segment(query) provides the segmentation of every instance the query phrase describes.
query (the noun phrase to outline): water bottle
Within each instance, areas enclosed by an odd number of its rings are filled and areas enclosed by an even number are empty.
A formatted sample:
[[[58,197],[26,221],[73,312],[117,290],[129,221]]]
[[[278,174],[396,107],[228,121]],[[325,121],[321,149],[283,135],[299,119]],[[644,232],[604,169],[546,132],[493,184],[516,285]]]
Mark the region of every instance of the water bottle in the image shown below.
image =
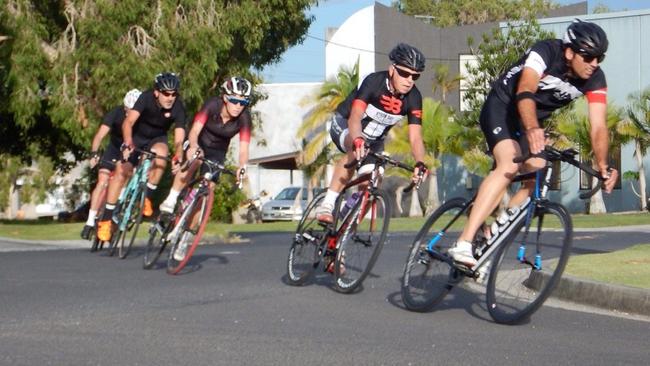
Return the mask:
[[[346,201],[343,206],[341,210],[341,217],[345,217],[353,206],[355,205],[360,195],[360,193],[358,192],[354,192]]]

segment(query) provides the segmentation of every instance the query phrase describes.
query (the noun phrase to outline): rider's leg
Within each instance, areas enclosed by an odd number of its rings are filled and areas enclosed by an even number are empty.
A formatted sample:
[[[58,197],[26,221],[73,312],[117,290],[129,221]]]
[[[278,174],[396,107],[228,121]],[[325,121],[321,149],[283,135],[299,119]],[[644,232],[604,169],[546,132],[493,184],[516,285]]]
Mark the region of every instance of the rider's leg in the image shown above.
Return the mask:
[[[346,169],[345,165],[355,161],[353,145],[351,137],[347,134],[344,140],[346,155],[336,163],[332,179],[325,197],[323,201],[316,211],[316,216],[318,221],[329,223],[333,223],[333,217],[332,212],[334,208],[336,200],[343,189],[353,176],[354,172],[354,168]]]
[[[107,241],[110,240],[111,234],[111,221],[114,209],[122,189],[132,173],[133,167],[130,162],[118,162],[116,166],[113,178],[109,180],[105,208],[103,214],[98,223],[98,238],[103,241]]]
[[[476,264],[476,260],[473,256],[472,251],[472,243],[477,231],[490,214],[497,206],[505,193],[508,186],[518,171],[519,165],[513,162],[513,158],[520,155],[520,146],[515,140],[507,139],[499,142],[494,146],[493,153],[496,165],[495,169],[487,176],[480,186],[466,225],[458,240],[456,246],[449,251],[454,259],[467,265],[472,266]]]
[[[145,217],[149,217],[153,215],[153,210],[152,197],[156,190],[164,172],[166,165],[166,160],[162,159],[153,159],[151,168],[148,175],[147,187],[144,206],[143,210],[143,214]],[[154,152],[158,155],[164,157],[168,157],[169,150],[166,141],[164,142],[156,142],[152,145],[150,150]]]
[[[82,230],[81,235],[82,239],[89,239],[93,228],[94,230],[97,213],[100,207],[104,202],[102,202],[102,195],[107,188],[110,177],[110,171],[106,169],[99,169],[96,185],[91,194],[91,200],[90,207],[88,215],[87,220]]]
[[[168,195],[163,202],[159,206],[160,211],[166,213],[172,213],[179,195],[180,193],[190,181],[194,174],[197,168],[201,165],[201,161],[195,160],[189,168],[185,171],[178,171],[174,177],[173,181],[172,186]],[[204,154],[200,154],[201,157]]]

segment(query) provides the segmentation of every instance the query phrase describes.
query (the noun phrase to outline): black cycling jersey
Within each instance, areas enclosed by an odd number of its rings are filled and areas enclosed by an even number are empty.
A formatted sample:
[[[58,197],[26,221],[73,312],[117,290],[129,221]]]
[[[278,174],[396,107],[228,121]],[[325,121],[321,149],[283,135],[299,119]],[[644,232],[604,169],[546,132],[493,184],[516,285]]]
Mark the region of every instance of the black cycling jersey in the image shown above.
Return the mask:
[[[365,112],[362,118],[362,132],[365,139],[372,140],[382,139],[394,125],[408,115],[408,124],[421,124],[422,102],[422,96],[415,85],[406,95],[394,95],[389,88],[389,75],[387,70],[370,74],[363,81],[360,87],[353,92],[342,102],[338,105],[336,112],[347,120],[350,115],[353,105],[361,107]]]
[[[204,125],[199,136],[199,144],[202,149],[211,149],[227,151],[232,137],[239,133],[240,135],[240,141],[250,141],[252,127],[251,116],[248,109],[244,109],[239,116],[223,124],[221,113],[223,105],[223,101],[222,97],[214,97],[207,100],[195,117],[193,123],[200,123]]]
[[[154,138],[162,136],[166,136],[171,125],[174,124],[176,128],[185,128],[186,117],[185,108],[180,97],[175,100],[171,110],[165,110],[160,107],[155,99],[153,90],[147,90],[140,95],[133,108],[141,114],[133,127],[133,141],[148,141]]]
[[[106,114],[103,119],[102,124],[106,126],[110,129],[110,143],[117,146],[121,146],[122,142],[123,142],[122,127],[123,122],[126,116],[125,108],[121,105],[116,107]]]
[[[518,82],[524,67],[532,67],[541,77],[534,97],[537,107],[537,117],[540,122],[549,117],[553,111],[567,105],[573,100],[585,95],[590,103],[595,102],[606,103],[606,96],[607,86],[604,72],[599,67],[587,80],[576,77],[569,76],[569,67],[564,56],[563,40],[557,39],[540,41],[534,44],[518,62],[496,80],[492,85],[497,97],[506,104],[515,104],[515,96]]]

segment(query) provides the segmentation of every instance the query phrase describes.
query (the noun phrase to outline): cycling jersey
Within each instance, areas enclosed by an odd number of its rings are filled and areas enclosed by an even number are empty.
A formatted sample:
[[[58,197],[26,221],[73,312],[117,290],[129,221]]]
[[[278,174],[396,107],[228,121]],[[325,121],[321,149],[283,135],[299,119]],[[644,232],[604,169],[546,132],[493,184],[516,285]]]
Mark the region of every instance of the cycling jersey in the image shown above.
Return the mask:
[[[406,95],[394,95],[389,88],[389,75],[387,70],[370,74],[363,81],[360,87],[353,92],[342,102],[338,105],[336,112],[347,121],[350,115],[353,106],[361,107],[364,111],[361,122],[363,136],[368,140],[374,140],[383,139],[391,128],[407,115],[409,124],[421,124],[422,104],[422,96],[415,85]]]
[[[105,115],[101,124],[107,126],[110,130],[110,143],[119,147],[123,143],[122,129],[122,125],[125,118],[126,114],[124,107],[120,105],[111,110],[108,114]]]
[[[136,142],[145,142],[161,136],[166,136],[171,125],[174,124],[176,128],[185,128],[185,123],[186,117],[185,108],[180,97],[175,100],[171,110],[165,110],[158,105],[153,90],[147,90],[140,95],[133,108],[141,114],[133,127],[133,139],[137,146],[141,144]]]
[[[216,150],[227,151],[232,137],[239,133],[240,142],[244,141],[249,143],[251,134],[252,126],[251,116],[248,109],[244,109],[240,115],[232,119],[226,123],[223,123],[221,112],[223,105],[223,101],[222,97],[213,97],[208,100],[194,118],[194,123],[200,123],[204,125],[198,138],[199,146],[204,150],[212,149]]]
[[[585,95],[590,103],[606,103],[607,87],[605,75],[601,68],[596,69],[590,78],[585,80],[578,77],[569,76],[569,67],[564,55],[563,41],[559,39],[540,41],[534,44],[518,62],[502,75],[491,85],[497,97],[506,104],[514,104],[518,81],[524,67],[533,68],[541,78],[534,98],[537,108],[537,117],[540,122],[548,118],[553,111],[567,105],[573,100]]]

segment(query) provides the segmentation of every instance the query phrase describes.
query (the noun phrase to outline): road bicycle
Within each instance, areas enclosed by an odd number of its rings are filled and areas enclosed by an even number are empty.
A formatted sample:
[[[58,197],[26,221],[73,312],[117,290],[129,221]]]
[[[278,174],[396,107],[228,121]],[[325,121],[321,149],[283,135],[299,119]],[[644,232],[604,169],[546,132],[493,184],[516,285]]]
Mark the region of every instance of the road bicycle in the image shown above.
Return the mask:
[[[530,198],[518,207],[509,209],[491,238],[487,239],[479,234],[474,242],[474,255],[478,263],[470,268],[456,262],[446,253],[456,240],[475,199],[454,198],[446,202],[431,215],[418,233],[409,251],[401,284],[401,294],[406,309],[422,312],[428,311],[438,304],[453,287],[467,277],[482,280],[487,276],[486,297],[488,313],[497,323],[514,324],[526,319],[536,311],[549,296],[559,281],[569,258],[572,241],[572,219],[566,208],[559,203],[551,202],[547,197],[554,169],[560,168],[552,163],[558,161],[570,164],[598,179],[598,183],[591,191],[580,194],[581,199],[589,198],[602,187],[603,177],[591,167],[575,159],[577,152],[571,149],[561,151],[548,145],[543,152],[534,156],[518,157],[515,162],[520,163],[531,157],[540,157],[546,160],[546,167],[536,172],[517,176],[514,182],[535,178],[536,184]]]
[[[308,205],[297,227],[288,255],[287,278],[290,285],[302,285],[308,282],[322,262],[324,271],[334,274],[334,288],[341,293],[350,293],[356,290],[371,271],[385,242],[392,210],[388,195],[379,188],[385,165],[390,165],[411,171],[415,168],[392,159],[386,155],[371,152],[360,162],[353,162],[344,166],[349,169],[355,166],[360,167],[364,161],[373,164],[372,172],[361,175],[347,184],[337,199],[334,211],[334,222],[328,225],[317,221],[315,211],[325,197],[325,191],[318,195]],[[421,174],[420,179],[405,189],[406,192],[418,187],[423,175]],[[355,187],[359,190],[346,198],[346,193],[350,193]]]
[[[106,242],[99,239],[97,235],[98,225],[98,221],[103,215],[108,188],[107,186],[101,190],[99,200],[99,209],[95,217],[94,228],[91,232],[91,236],[89,240],[91,241],[91,246],[90,251],[93,252],[97,251],[102,250]],[[98,167],[101,163],[105,163],[110,165],[115,166],[115,161],[109,161],[101,159],[96,167]],[[109,182],[113,178],[114,174],[114,170],[112,170],[109,175]]]
[[[153,159],[171,160],[167,157],[158,155],[154,152],[136,148],[135,152],[140,153],[140,161],[135,171],[122,191],[116,204],[112,219],[116,226],[109,245],[109,255],[114,255],[116,250],[120,259],[124,259],[129,253],[133,245],[137,235],[139,227],[143,219],[143,213],[144,203],[147,191],[148,174],[153,164]]]
[[[208,167],[209,171],[192,181],[180,193],[172,215],[161,215],[161,219],[152,225],[149,231],[149,239],[145,248],[143,264],[144,269],[152,268],[167,246],[171,245],[167,261],[167,273],[174,275],[180,272],[190,260],[201,239],[210,217],[214,199],[214,192],[209,183],[217,180],[222,172],[233,176],[237,176],[235,172],[226,168],[222,164],[200,157],[196,156],[184,165],[183,170],[187,170],[192,164],[194,160],[199,160]],[[243,169],[238,174],[236,187],[241,189],[244,175]]]

